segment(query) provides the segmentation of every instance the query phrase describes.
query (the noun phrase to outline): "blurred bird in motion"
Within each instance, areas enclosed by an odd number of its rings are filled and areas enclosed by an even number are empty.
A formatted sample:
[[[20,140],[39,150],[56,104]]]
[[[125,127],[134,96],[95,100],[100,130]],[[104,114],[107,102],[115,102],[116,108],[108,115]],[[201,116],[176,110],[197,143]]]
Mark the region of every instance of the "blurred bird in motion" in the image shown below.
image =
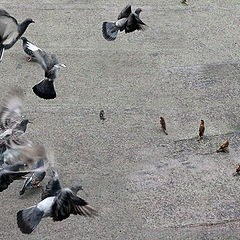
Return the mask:
[[[106,40],[111,41],[115,40],[119,31],[121,31],[125,30],[125,33],[129,33],[134,31],[137,30],[144,30],[146,26],[146,24],[141,21],[139,17],[139,15],[142,10],[141,8],[137,8],[133,14],[131,8],[131,5],[128,4],[121,12],[118,17],[118,20],[116,21],[107,22],[103,22],[102,29],[103,36]]]
[[[240,164],[238,164],[236,170],[233,174],[235,176],[240,175]]]

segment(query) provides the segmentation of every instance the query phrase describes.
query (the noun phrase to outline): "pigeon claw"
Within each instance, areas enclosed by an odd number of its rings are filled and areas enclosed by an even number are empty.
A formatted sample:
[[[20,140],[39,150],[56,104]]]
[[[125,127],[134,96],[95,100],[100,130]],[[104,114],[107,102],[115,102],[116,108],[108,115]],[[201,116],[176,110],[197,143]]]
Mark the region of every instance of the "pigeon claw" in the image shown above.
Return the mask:
[[[27,60],[27,62],[31,62],[32,61],[31,57],[28,57]]]

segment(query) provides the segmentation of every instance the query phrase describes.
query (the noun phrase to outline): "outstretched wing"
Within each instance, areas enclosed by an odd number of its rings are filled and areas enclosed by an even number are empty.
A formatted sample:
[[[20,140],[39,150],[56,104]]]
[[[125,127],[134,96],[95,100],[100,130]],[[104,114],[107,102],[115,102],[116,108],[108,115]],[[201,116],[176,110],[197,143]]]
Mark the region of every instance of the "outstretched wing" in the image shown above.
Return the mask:
[[[0,43],[4,44],[5,45],[9,44],[17,37],[18,33],[18,24],[16,19],[8,14],[5,10],[1,9],[0,10]]]
[[[13,126],[16,122],[17,118],[21,116],[23,110],[23,106],[22,99],[23,94],[22,90],[18,89],[19,90],[13,90],[10,92],[9,93],[3,102],[0,112],[0,125],[2,129],[5,129]]]
[[[131,14],[132,10],[131,12],[131,6],[129,3],[120,13],[118,16],[118,20],[124,18],[129,18],[127,17]]]
[[[97,211],[87,203],[84,199],[80,198],[73,194],[73,193],[70,189],[66,188],[61,190],[56,197],[54,203],[52,207],[52,217],[54,221],[61,221],[64,219],[68,218],[71,214],[88,216],[92,216],[97,215]]]
[[[60,181],[59,181],[57,172],[52,168],[51,171],[51,177],[52,177],[51,179],[46,186],[44,191],[43,192],[41,197],[42,199],[43,200],[49,197],[57,195],[57,194],[61,188]]]
[[[34,54],[36,58],[38,63],[41,65],[45,72],[48,71],[51,64],[51,60],[50,58],[45,51],[41,50],[38,50],[34,52]]]
[[[6,170],[2,170],[0,173],[0,192],[1,192],[8,188],[9,185],[15,180],[20,179],[24,176],[30,173],[32,171],[20,171],[18,172]]]

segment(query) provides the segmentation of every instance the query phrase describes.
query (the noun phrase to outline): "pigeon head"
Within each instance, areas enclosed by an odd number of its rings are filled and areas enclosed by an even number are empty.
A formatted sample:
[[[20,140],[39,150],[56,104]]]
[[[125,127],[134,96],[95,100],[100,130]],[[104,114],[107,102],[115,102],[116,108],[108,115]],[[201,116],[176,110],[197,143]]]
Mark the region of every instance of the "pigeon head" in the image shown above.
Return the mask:
[[[27,125],[29,123],[33,123],[28,119],[24,119],[23,121],[22,119],[21,125]]]
[[[23,168],[27,166],[27,164],[26,163],[22,161],[19,161],[17,162],[13,165],[12,166],[13,169],[10,169],[14,171],[15,169],[15,171],[19,171],[19,169],[25,169]]]
[[[141,8],[137,8],[135,11],[135,12],[139,17],[140,12],[142,12],[142,9]]]
[[[83,190],[83,187],[79,184],[75,184],[71,189],[73,193],[74,191],[74,195],[75,193],[76,195],[79,190]]]
[[[28,26],[30,23],[35,23],[35,21],[33,19],[29,18],[28,18],[23,22],[27,23]]]
[[[200,124],[204,124],[204,120],[199,121],[202,123]]]
[[[24,20],[19,26],[19,36],[20,36],[24,33],[27,28],[29,24],[34,23],[34,20],[30,19],[32,18],[28,18]]]
[[[24,37],[19,38],[24,41],[26,41],[28,40]]]

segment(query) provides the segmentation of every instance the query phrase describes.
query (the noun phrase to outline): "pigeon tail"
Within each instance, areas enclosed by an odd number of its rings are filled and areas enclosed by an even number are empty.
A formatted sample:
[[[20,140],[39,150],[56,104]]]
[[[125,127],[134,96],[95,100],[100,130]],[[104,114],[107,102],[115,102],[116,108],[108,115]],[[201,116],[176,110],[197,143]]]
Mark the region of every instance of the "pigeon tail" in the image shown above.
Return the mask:
[[[0,47],[0,62],[1,62],[3,57],[4,51],[5,50],[4,47]]]
[[[37,84],[32,88],[34,93],[39,97],[45,99],[52,99],[56,98],[56,93],[54,87],[53,81],[48,80],[50,79],[45,78],[45,79],[41,81],[41,82]]]
[[[30,234],[37,226],[40,222],[43,216],[44,212],[39,209],[35,206],[34,206],[27,209],[19,211],[17,214],[17,223],[22,233],[26,234]]]
[[[118,32],[120,28],[116,26],[116,22],[103,22],[102,29],[103,36],[106,40],[111,41],[115,40],[117,36]]]

